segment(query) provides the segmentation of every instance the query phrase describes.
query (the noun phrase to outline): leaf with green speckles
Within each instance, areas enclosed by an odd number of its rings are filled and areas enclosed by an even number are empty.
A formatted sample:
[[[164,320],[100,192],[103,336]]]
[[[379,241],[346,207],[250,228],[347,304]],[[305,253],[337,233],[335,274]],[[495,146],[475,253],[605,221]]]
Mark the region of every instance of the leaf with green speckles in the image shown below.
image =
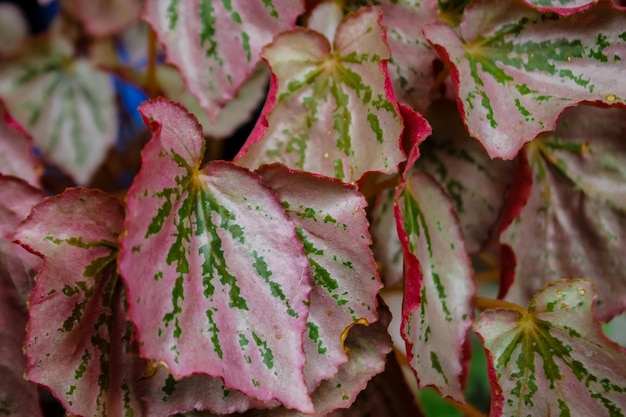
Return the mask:
[[[353,10],[366,5],[379,5],[383,11],[382,24],[387,27],[387,36],[386,40],[391,50],[391,57],[389,61],[389,75],[393,83],[393,89],[399,101],[412,107],[421,112],[426,112],[430,104],[431,92],[435,85],[433,63],[437,57],[435,52],[425,39],[422,30],[425,25],[439,22],[437,0],[423,0],[419,1],[411,0],[347,0],[347,4]]]
[[[591,7],[599,1],[597,0],[523,0],[529,5],[544,13],[553,12],[565,16],[580,12]]]
[[[439,182],[453,202],[455,211],[459,218],[466,248],[470,254],[479,252],[491,236],[493,228],[498,218],[505,193],[511,181],[513,162],[499,159],[491,159],[480,144],[470,138],[466,130],[453,102],[445,101],[434,101],[429,111],[428,118],[433,127],[433,135],[420,146],[420,156],[416,164],[417,169],[429,173]]]
[[[562,110],[584,101],[595,102],[602,105],[626,105],[626,86],[621,77],[626,59],[626,40],[620,36],[624,31],[625,10],[616,8],[611,1],[601,1],[581,14],[562,16],[555,14],[543,14],[518,0],[494,1],[473,2],[465,11],[458,33],[444,23],[425,27],[426,38],[449,64],[455,84],[458,104],[470,134],[481,142],[491,157],[513,158],[524,144],[534,139],[538,134],[553,129]]]
[[[228,1],[214,0],[146,0],[143,17],[154,29],[160,41],[167,50],[167,61],[178,67],[186,81],[187,88],[198,100],[199,104],[207,113],[210,120],[215,120],[222,107],[235,97],[242,84],[252,73],[260,58],[261,49],[279,33],[294,27],[296,19],[303,11],[303,3],[299,0],[232,0]]]
[[[317,416],[336,415],[331,413],[336,410],[340,413],[346,408],[351,407],[357,397],[366,387],[371,378],[385,370],[386,356],[392,349],[392,342],[387,332],[387,327],[391,319],[388,309],[382,303],[379,309],[380,320],[367,327],[358,325],[351,329],[345,344],[350,353],[350,360],[340,366],[336,374],[331,378],[322,382],[311,392],[311,396]],[[255,410],[254,417],[307,417],[307,415],[282,407],[269,410]]]
[[[73,57],[73,48],[65,39],[53,38],[35,43],[17,59],[4,63],[0,69],[0,94],[12,116],[26,129],[45,158],[58,165],[79,183],[87,183],[105,157],[108,149],[114,142],[117,132],[117,123],[113,82],[108,74],[98,69],[85,59]]]
[[[582,105],[564,112],[554,132],[543,135],[525,147],[524,152],[531,184],[524,206],[506,216],[512,220],[501,236],[501,242],[513,249],[516,265],[513,276],[503,282],[512,284],[508,290],[507,299],[523,304],[527,303],[536,291],[553,279],[564,277],[580,277],[592,280],[597,287],[602,304],[597,309],[600,318],[607,320],[626,309],[626,300],[623,295],[626,290],[626,259],[623,254],[626,243],[626,170],[623,162],[626,158],[626,109],[603,109]]]
[[[137,327],[142,356],[165,362],[176,380],[196,373],[224,378],[224,384],[260,401],[276,399],[287,406],[311,412],[312,408],[303,373],[304,361],[303,340],[309,308],[310,276],[307,258],[294,226],[273,191],[255,174],[227,162],[214,161],[203,167],[204,143],[201,128],[196,119],[178,105],[162,99],[142,104],[140,111],[153,134],[152,141],[144,148],[142,167],[127,197],[127,227],[122,239],[119,267],[128,287],[131,318]],[[249,343],[241,345],[239,335],[243,335]],[[163,276],[156,282],[152,277],[159,273]]]
[[[513,310],[496,309],[483,312],[474,327],[483,342],[490,368],[490,386],[492,394],[491,417],[557,416],[582,417],[622,417],[626,408],[626,371],[623,365],[626,360],[626,351],[606,337],[597,318],[593,315],[596,293],[591,282],[584,280],[561,280],[544,287],[534,296],[525,315]]]
[[[117,34],[127,27],[136,22],[140,16],[143,0],[63,0],[63,7],[64,11],[68,11],[78,19],[83,25],[86,32],[94,36],[103,37]]]
[[[409,172],[404,181],[397,189],[396,200],[396,215],[399,234],[403,247],[405,270],[404,294],[401,333],[406,343],[409,362],[417,376],[420,387],[433,386],[444,396],[449,396],[458,401],[464,402],[463,387],[465,378],[466,362],[464,346],[468,343],[468,333],[473,317],[472,298],[475,292],[472,267],[465,249],[462,235],[454,209],[453,203],[434,179],[425,173]]]
[[[14,176],[22,179],[34,187],[40,187],[39,182],[39,178],[41,171],[41,167],[32,154],[32,140],[20,129],[16,125],[13,119],[7,112],[5,105],[0,100],[0,174]]]
[[[41,259],[13,242],[15,231],[21,221],[26,218],[34,206],[42,200],[44,196],[43,192],[30,186],[20,179],[0,174],[0,265],[10,276],[24,306],[34,283],[33,277],[41,265]]]
[[[4,255],[0,253],[0,350],[2,354],[0,358],[0,415],[10,417],[21,417],[26,416],[41,417],[42,413],[39,404],[39,396],[37,390],[37,386],[33,383],[26,381],[23,377],[26,359],[22,351],[22,346],[26,333],[25,329],[27,324],[28,314],[24,301],[13,281],[13,276],[5,267],[1,259]]]
[[[235,160],[237,164],[253,169],[265,163],[280,162],[290,167],[341,179],[346,182],[356,182],[367,172],[395,173],[400,162],[404,160],[399,141],[403,126],[396,100],[391,90],[386,65],[390,55],[388,47],[384,41],[384,30],[380,23],[381,13],[379,9],[365,8],[345,17],[337,29],[333,44],[320,33],[306,29],[298,29],[280,34],[263,52],[263,58],[269,63],[273,74],[268,98],[258,123]]]
[[[287,214],[293,221],[308,258],[313,279],[312,283],[311,302],[304,345],[306,357],[305,376],[310,390],[318,386],[321,381],[331,378],[348,359],[341,343],[341,336],[345,329],[362,318],[371,324],[377,320],[377,295],[381,285],[375,262],[369,247],[371,243],[365,209],[368,203],[356,188],[336,180],[302,172],[290,170],[282,165],[276,164],[261,167],[259,172],[264,182],[274,189],[280,201],[288,203]]]
[[[126,301],[124,285],[116,270],[117,238],[122,229],[124,210],[116,199],[98,191],[74,188],[58,196],[46,199],[34,208],[31,214],[18,228],[16,239],[20,244],[43,257],[44,263],[35,281],[35,286],[29,298],[29,322],[24,350],[27,358],[25,375],[28,380],[46,386],[63,405],[68,413],[104,417],[136,415],[144,415],[137,384],[145,364],[137,356],[133,341],[133,325],[126,320]]]

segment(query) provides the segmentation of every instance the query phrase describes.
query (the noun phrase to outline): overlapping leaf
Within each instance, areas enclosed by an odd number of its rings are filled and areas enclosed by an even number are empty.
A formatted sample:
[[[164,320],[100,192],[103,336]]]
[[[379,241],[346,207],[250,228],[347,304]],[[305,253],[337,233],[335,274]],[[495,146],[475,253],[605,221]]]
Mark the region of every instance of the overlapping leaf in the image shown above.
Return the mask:
[[[132,324],[126,321],[126,300],[122,283],[116,271],[117,238],[122,229],[124,216],[122,207],[115,199],[100,192],[81,189],[71,189],[59,196],[48,199],[37,206],[27,220],[20,225],[16,237],[20,244],[43,257],[44,262],[29,300],[30,317],[25,347],[27,358],[26,376],[29,380],[48,387],[69,412],[79,415],[100,416],[116,416],[143,415],[142,407],[137,390],[137,382],[142,370],[142,363],[133,352]]]
[[[625,105],[626,87],[620,76],[626,57],[626,33],[623,26],[625,11],[616,9],[610,1],[601,2],[582,14],[565,17],[554,14],[543,14],[517,0],[477,2],[466,9],[458,34],[444,23],[425,27],[426,37],[449,62],[455,80],[459,104],[470,134],[478,139],[492,157],[513,158],[521,147],[540,133],[553,129],[560,113],[566,108],[583,101]]]
[[[526,3],[542,12],[554,12],[565,16],[582,11],[592,6],[597,3],[597,0],[524,0]]]
[[[26,305],[26,300],[33,286],[33,278],[41,263],[40,259],[13,242],[15,232],[19,223],[27,217],[33,207],[43,199],[43,193],[15,177],[8,177],[0,174],[0,268],[11,278],[23,305]]]
[[[26,334],[25,330],[28,316],[25,305],[18,292],[8,271],[0,264],[0,415],[11,417],[31,416],[36,417],[42,417],[36,385],[26,381],[23,377],[26,359],[22,352],[22,344]]]
[[[623,365],[626,360],[626,353],[620,346],[606,338],[593,312],[596,294],[592,284],[584,280],[562,280],[545,287],[535,295],[526,314],[511,310],[488,310],[483,313],[474,328],[483,341],[491,369],[490,382],[492,394],[491,415],[495,417],[506,416],[544,416],[597,417],[620,416],[626,407],[626,373]]]
[[[0,102],[0,174],[14,176],[22,179],[33,186],[39,186],[39,174],[40,168],[31,153],[31,145],[30,138],[14,126],[11,125],[11,118],[6,111],[4,104]]]
[[[607,320],[626,309],[625,280],[626,261],[623,255],[626,238],[626,173],[623,162],[626,158],[626,146],[623,139],[626,132],[626,109],[603,109],[581,106],[563,113],[555,133],[543,135],[524,149],[532,170],[532,186],[526,204],[501,236],[501,241],[513,249],[516,260],[515,279],[507,295],[508,299],[525,304],[538,289],[551,280],[563,277],[581,277],[592,280],[598,289],[600,303],[598,313],[601,318]]]
[[[201,107],[206,110],[211,120],[215,119],[221,107],[233,98],[245,79],[249,77],[259,60],[259,55],[262,47],[270,42],[274,36],[282,31],[293,28],[298,15],[303,12],[302,0],[231,0],[227,1],[205,0],[166,0],[147,0],[143,18],[149,22],[168,51],[167,60],[177,66],[186,80],[187,87],[197,98]]]
[[[263,166],[259,172],[264,182],[274,189],[283,206],[295,225],[298,236],[303,243],[310,265],[314,283],[310,298],[310,308],[304,345],[306,357],[305,376],[310,391],[316,388],[322,380],[328,379],[337,373],[337,367],[349,360],[340,341],[346,328],[360,321],[371,323],[377,320],[377,294],[381,286],[373,257],[369,248],[371,242],[365,210],[367,204],[365,198],[354,188],[337,181],[300,172],[291,171],[281,165]]]
[[[263,401],[277,399],[287,406],[309,413],[312,408],[302,370],[304,366],[303,337],[306,327],[310,286],[310,276],[306,255],[294,227],[273,192],[254,174],[226,162],[214,162],[201,169],[204,145],[199,123],[182,108],[163,99],[143,105],[140,109],[154,136],[144,151],[142,168],[128,194],[128,215],[120,265],[129,293],[130,315],[137,327],[143,356],[166,362],[175,379],[198,373],[222,377],[226,386]]]
[[[433,178],[424,173],[413,172],[407,175],[404,183],[397,189],[396,208],[399,235],[403,246],[405,269],[405,287],[401,331],[406,342],[409,361],[418,378],[420,386],[434,385],[444,396],[449,396],[459,401],[464,401],[463,386],[465,369],[464,346],[467,342],[467,334],[472,321],[473,312],[471,300],[474,294],[473,273],[465,248],[458,221],[454,213],[452,203]]]
[[[135,22],[139,19],[143,1],[141,0],[63,0],[63,6],[71,11],[82,23],[89,34],[96,36],[105,36],[114,35]]]
[[[419,1],[405,0],[349,0],[347,4],[353,8],[366,5],[379,5],[383,12],[382,24],[388,28],[387,41],[391,50],[391,57],[389,61],[389,74],[393,82],[393,87],[399,101],[409,105],[421,112],[426,112],[430,102],[431,90],[434,85],[433,63],[437,57],[435,52],[425,39],[422,30],[424,26],[438,21],[438,2],[434,0]]]
[[[0,96],[5,100],[8,110],[29,133],[44,156],[68,172],[80,183],[86,183],[104,158],[108,147],[113,143],[117,130],[113,85],[108,74],[94,68],[87,60],[73,57],[72,47],[62,38],[34,45],[24,54],[12,61],[4,63],[0,71]]]
[[[498,217],[505,191],[511,180],[512,162],[498,159],[491,159],[477,142],[470,138],[452,102],[437,101],[432,104],[428,119],[433,127],[433,136],[420,147],[421,156],[417,163],[418,168],[432,175],[443,187],[454,203],[455,211],[459,218],[466,248],[469,253],[477,253],[491,236],[491,231]]]
[[[380,24],[380,9],[364,8],[346,17],[338,27],[332,47],[322,34],[304,29],[283,33],[276,37],[273,43],[264,49],[263,57],[270,65],[273,75],[268,99],[259,121],[236,161],[240,165],[255,168],[264,163],[281,162],[289,167],[339,178],[347,182],[356,182],[368,171],[393,173],[404,158],[399,145],[402,123],[386,70],[386,62],[389,57],[389,49],[384,41],[384,31]]]
[[[379,195],[372,210],[372,219],[371,232],[373,239],[373,243],[372,250],[382,269],[381,275],[386,288],[389,288],[402,282],[403,276],[403,264],[402,247],[397,232],[395,215],[394,211],[395,189],[389,189]]]

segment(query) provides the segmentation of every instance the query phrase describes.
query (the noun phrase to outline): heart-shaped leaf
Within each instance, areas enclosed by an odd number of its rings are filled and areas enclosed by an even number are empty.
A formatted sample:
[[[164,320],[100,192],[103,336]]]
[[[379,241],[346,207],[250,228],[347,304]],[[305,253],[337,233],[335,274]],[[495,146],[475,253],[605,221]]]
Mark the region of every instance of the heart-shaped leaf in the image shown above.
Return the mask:
[[[626,37],[623,24],[626,11],[617,8],[609,1],[600,2],[582,15],[563,16],[543,14],[517,0],[475,2],[466,9],[458,34],[444,23],[425,27],[426,37],[449,63],[455,81],[460,109],[470,134],[481,142],[491,157],[513,158],[521,147],[541,133],[553,129],[560,113],[565,109],[583,101],[595,102],[610,105],[626,103],[626,87],[620,76],[626,56]]]
[[[0,102],[0,174],[14,176],[23,179],[32,186],[39,187],[39,179],[40,167],[31,152],[31,141],[28,136],[15,127],[11,117],[7,112],[4,103]]]
[[[396,100],[389,85],[386,62],[390,55],[384,39],[384,31],[379,22],[381,17],[380,9],[364,8],[344,18],[337,30],[333,45],[320,33],[305,29],[299,29],[280,34],[262,53],[272,70],[272,78],[269,95],[259,121],[235,161],[240,165],[255,168],[265,163],[280,162],[290,167],[341,179],[347,182],[354,182],[370,171],[395,173],[399,163],[404,160],[399,143],[403,126]]]
[[[231,0],[227,1],[207,0],[167,0],[146,0],[143,18],[151,25],[166,48],[168,61],[177,66],[185,78],[188,89],[196,96],[201,107],[205,109],[211,120],[215,120],[220,109],[233,98],[244,81],[249,77],[259,60],[262,47],[271,42],[274,35],[294,27],[297,16],[303,12],[303,4],[301,0]]]
[[[86,183],[104,158],[108,147],[113,143],[117,132],[117,124],[113,86],[109,75],[97,69],[87,60],[73,57],[72,46],[65,39],[56,38],[33,45],[18,58],[4,63],[0,69],[0,95],[5,100],[8,110],[28,132],[44,156],[68,172],[80,183]]]
[[[27,217],[33,207],[43,199],[43,193],[15,177],[0,175],[0,269],[5,271],[13,281],[23,305],[26,305],[26,301],[33,287],[33,277],[41,265],[40,258],[28,252],[13,242],[15,232],[19,223]]]
[[[348,5],[354,8],[366,5],[379,5],[383,11],[382,24],[387,27],[387,41],[391,50],[391,57],[389,61],[389,72],[398,101],[411,106],[421,112],[426,112],[430,104],[431,89],[434,85],[433,63],[437,57],[435,52],[425,39],[422,30],[427,24],[438,22],[438,2],[434,0],[417,1],[407,0],[348,0]]]
[[[274,193],[255,174],[226,162],[214,162],[201,169],[204,147],[201,129],[197,121],[182,108],[162,99],[142,105],[140,110],[154,137],[144,150],[142,167],[127,196],[128,213],[119,266],[128,286],[130,315],[137,328],[143,357],[165,362],[176,379],[199,373],[222,377],[227,388],[233,388],[262,401],[277,399],[287,406],[306,412],[313,412],[302,370],[304,366],[303,335],[306,329],[310,287],[310,275],[306,255],[294,227]]]
[[[584,280],[562,280],[546,286],[535,295],[526,314],[511,310],[498,309],[485,311],[474,327],[484,343],[490,368],[490,385],[492,394],[491,417],[507,416],[516,417],[535,416],[606,417],[620,416],[626,407],[626,372],[623,365],[626,360],[626,351],[606,337],[593,313],[596,295],[592,283]]]
[[[36,417],[42,416],[36,385],[26,381],[23,377],[26,359],[22,351],[22,345],[26,334],[25,330],[28,317],[26,307],[18,292],[8,271],[0,264],[0,415],[11,417],[31,416]]]
[[[339,181],[302,172],[292,171],[281,165],[263,166],[259,171],[264,182],[274,189],[288,215],[296,226],[296,231],[305,248],[313,278],[313,287],[310,297],[310,308],[304,345],[306,356],[305,377],[310,392],[323,380],[328,379],[337,373],[337,367],[349,360],[340,341],[345,329],[358,322],[372,323],[377,320],[377,294],[381,286],[374,259],[369,248],[371,242],[365,210],[367,203],[364,197],[353,187]]]
[[[623,139],[626,132],[626,109],[602,109],[586,106],[580,106],[563,113],[555,132],[543,135],[524,149],[532,174],[532,184],[526,204],[513,217],[500,240],[513,250],[516,261],[515,278],[507,294],[507,299],[526,304],[535,292],[552,279],[566,277],[581,277],[593,281],[598,289],[600,303],[597,312],[601,319],[607,320],[626,309],[626,283],[625,279],[626,261],[623,254],[626,237],[626,173],[622,161],[626,160],[626,147]]]
[[[407,347],[407,354],[411,366],[417,376],[420,387],[435,386],[443,396],[449,396],[458,401],[464,401],[463,387],[466,367],[465,358],[468,331],[473,319],[472,298],[475,291],[471,264],[467,255],[459,225],[450,200],[433,178],[424,173],[408,173],[403,183],[397,188],[396,211],[398,231],[403,247],[405,270],[404,296],[401,331]]]
[[[47,387],[69,412],[79,415],[98,416],[115,416],[142,415],[143,409],[137,390],[137,384],[144,363],[137,358],[133,345],[133,325],[126,320],[126,298],[121,279],[116,271],[117,239],[122,227],[124,216],[122,207],[115,199],[100,192],[76,188],[57,196],[45,200],[34,208],[31,214],[19,227],[15,238],[20,244],[43,257],[44,262],[29,300],[30,317],[25,345],[27,359],[26,378]]]

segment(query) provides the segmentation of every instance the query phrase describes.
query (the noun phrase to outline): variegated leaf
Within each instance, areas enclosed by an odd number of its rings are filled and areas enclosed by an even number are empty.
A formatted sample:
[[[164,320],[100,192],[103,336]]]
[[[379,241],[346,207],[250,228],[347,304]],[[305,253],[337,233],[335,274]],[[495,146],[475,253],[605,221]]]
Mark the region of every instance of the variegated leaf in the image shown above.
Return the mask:
[[[405,269],[404,295],[401,331],[407,347],[407,354],[411,366],[417,376],[420,387],[435,386],[443,396],[449,396],[458,401],[464,401],[463,389],[465,369],[464,347],[468,342],[467,335],[473,319],[472,298],[475,292],[472,267],[464,247],[463,237],[450,200],[433,178],[423,173],[409,173],[397,191],[396,204],[396,215],[399,235],[403,246]]]
[[[389,74],[393,82],[393,87],[399,101],[425,113],[430,104],[431,90],[434,86],[434,78],[433,63],[437,57],[435,52],[425,39],[422,30],[425,25],[438,22],[438,2],[434,0],[348,0],[348,5],[352,8],[368,5],[379,5],[383,12],[382,24],[387,27],[387,41],[391,50],[391,57],[389,61]]]
[[[535,295],[526,314],[511,310],[498,309],[485,311],[473,328],[483,340],[490,368],[490,383],[492,395],[491,416],[522,417],[530,416],[607,417],[621,416],[626,408],[626,372],[623,365],[626,360],[626,351],[606,337],[593,313],[596,293],[592,284],[584,280],[562,280],[546,286]]]
[[[215,120],[220,109],[233,98],[242,84],[252,73],[254,68],[259,61],[261,48],[272,41],[273,36],[285,30],[293,28],[298,15],[303,12],[303,4],[301,0],[231,0],[227,1],[205,0],[147,0],[143,18],[149,22],[166,48],[168,61],[177,66],[185,78],[188,89],[196,96],[201,107],[205,109],[211,120]]]
[[[480,141],[492,157],[513,158],[521,147],[541,133],[553,129],[560,112],[584,100],[609,105],[626,103],[626,85],[620,81],[626,58],[626,34],[623,23],[626,11],[615,8],[610,1],[602,1],[581,15],[576,14],[566,17],[550,14],[543,14],[517,0],[475,2],[466,9],[458,34],[444,23],[425,27],[426,37],[449,62],[455,81],[460,108],[471,135]]]
[[[33,277],[41,265],[40,258],[28,252],[13,242],[15,232],[19,223],[27,217],[33,207],[41,201],[44,196],[42,192],[34,188],[18,178],[0,175],[0,270],[5,271],[12,280],[23,305],[25,305],[29,294],[33,287]]]
[[[393,173],[404,158],[399,145],[402,123],[396,101],[389,85],[386,67],[389,51],[384,39],[384,31],[380,23],[380,9],[364,8],[346,17],[337,29],[333,45],[320,33],[304,29],[300,29],[280,34],[263,52],[263,57],[269,64],[273,73],[268,100],[256,126],[235,161],[251,169],[270,162],[281,162],[290,167],[354,182],[370,171]]]
[[[27,381],[23,377],[26,359],[22,351],[22,345],[26,334],[25,330],[28,316],[26,306],[13,282],[11,275],[0,262],[0,416],[19,417],[27,416],[42,417],[36,385]]]
[[[395,189],[389,189],[379,195],[372,210],[372,217],[371,232],[373,239],[373,243],[372,250],[381,268],[381,275],[386,288],[389,288],[402,283],[404,266],[402,251],[402,247],[397,232],[395,215],[394,211]]]
[[[600,109],[586,106],[564,111],[555,132],[543,135],[524,149],[532,170],[532,185],[527,202],[501,236],[501,241],[512,248],[516,257],[515,279],[507,295],[507,299],[526,304],[535,292],[553,278],[580,277],[592,280],[598,288],[600,304],[597,311],[601,319],[607,320],[626,309],[626,259],[623,255],[626,239],[626,174],[622,161],[626,160],[626,146],[623,139],[626,134],[626,109]]]
[[[269,408],[281,405],[276,401],[262,402],[254,400],[238,391],[226,388],[221,378],[198,374],[187,377],[177,381],[164,367],[160,366],[154,375],[143,379],[139,382],[142,392],[143,399],[146,407],[146,415],[152,417],[167,417],[180,414],[189,415],[195,411],[202,411],[207,414],[214,413],[219,415],[235,413],[240,413],[252,408]]]
[[[591,7],[599,1],[597,0],[523,0],[529,5],[534,7],[541,12],[554,12],[564,16],[579,12]]]
[[[29,137],[17,127],[11,117],[6,111],[4,103],[0,102],[0,174],[14,176],[22,179],[33,186],[39,187],[39,176],[41,169],[31,152],[31,141]]]
[[[57,38],[33,45],[27,52],[14,60],[3,64],[0,70],[0,96],[5,100],[8,110],[29,133],[44,156],[71,175],[80,183],[86,183],[105,157],[107,149],[114,141],[117,131],[113,85],[109,75],[95,68],[85,59],[73,57],[72,47],[66,40]]]
[[[165,362],[176,379],[199,373],[222,377],[226,386],[263,401],[277,399],[287,406],[309,413],[312,408],[302,370],[304,366],[303,337],[306,327],[310,286],[310,275],[307,259],[294,227],[274,193],[255,174],[226,162],[213,162],[201,168],[204,149],[202,133],[198,122],[182,108],[164,100],[157,100],[140,106],[144,119],[153,133],[153,140],[144,148],[142,168],[127,196],[127,227],[122,243],[120,268],[128,287],[131,318],[137,327],[143,356]]]
[[[349,360],[341,344],[341,337],[346,328],[358,322],[372,323],[377,320],[377,295],[381,284],[370,248],[371,240],[365,210],[367,203],[364,197],[353,187],[336,180],[290,170],[281,165],[263,166],[259,171],[264,182],[274,189],[288,215],[296,226],[296,231],[304,246],[309,262],[313,278],[313,286],[310,298],[310,308],[304,345],[306,357],[304,372],[309,391],[315,389],[322,380],[328,379],[335,375],[339,366]]]
[[[269,81],[269,75],[265,65],[259,65],[252,75],[244,83],[234,99],[228,102],[216,118],[215,122],[211,122],[204,109],[201,108],[196,99],[186,88],[179,72],[174,68],[167,66],[157,66],[157,80],[160,87],[168,99],[180,102],[197,118],[202,127],[204,134],[214,138],[226,138],[233,134],[237,128],[249,120],[252,114],[265,96],[267,85]]]
[[[70,10],[82,23],[87,33],[92,35],[101,37],[115,35],[138,20],[140,16],[143,0],[62,0],[64,8]]]
[[[490,238],[501,208],[505,192],[511,181],[513,162],[497,159],[491,159],[480,145],[469,137],[454,103],[447,101],[434,101],[427,117],[433,127],[433,136],[420,147],[421,156],[417,163],[417,167],[433,176],[442,186],[452,200],[461,225],[467,251],[472,254],[478,252]]]
[[[380,320],[367,327],[360,325],[355,326],[351,329],[345,344],[349,350],[350,360],[339,367],[338,372],[330,379],[322,382],[311,394],[317,416],[325,416],[336,410],[350,407],[356,399],[359,393],[365,389],[370,379],[379,374],[385,369],[386,356],[392,349],[392,343],[387,331],[387,327],[391,319],[388,309],[382,305],[379,310]],[[303,414],[280,406],[278,409],[251,411],[249,417],[307,417]]]
[[[15,238],[21,245],[44,258],[44,263],[38,275],[29,302],[30,317],[25,345],[27,360],[26,377],[33,382],[46,386],[63,405],[67,411],[77,415],[111,417],[143,414],[143,407],[139,399],[137,384],[143,365],[133,346],[133,325],[126,320],[126,298],[122,282],[116,270],[118,248],[117,241],[124,217],[123,209],[117,200],[100,192],[76,188],[67,191],[61,195],[44,200],[19,227]]]

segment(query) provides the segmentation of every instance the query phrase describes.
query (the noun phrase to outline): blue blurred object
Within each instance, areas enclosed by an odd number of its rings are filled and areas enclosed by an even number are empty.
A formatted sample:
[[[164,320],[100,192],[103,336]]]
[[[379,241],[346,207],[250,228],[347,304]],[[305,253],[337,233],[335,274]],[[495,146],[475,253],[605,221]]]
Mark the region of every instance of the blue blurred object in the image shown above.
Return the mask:
[[[121,99],[121,105],[118,111],[119,128],[118,133],[118,137],[116,143],[116,149],[123,152],[130,144],[145,128],[142,118],[137,109],[142,102],[148,99],[147,94],[141,89],[132,84],[125,81],[116,75],[112,75],[116,90]]]

